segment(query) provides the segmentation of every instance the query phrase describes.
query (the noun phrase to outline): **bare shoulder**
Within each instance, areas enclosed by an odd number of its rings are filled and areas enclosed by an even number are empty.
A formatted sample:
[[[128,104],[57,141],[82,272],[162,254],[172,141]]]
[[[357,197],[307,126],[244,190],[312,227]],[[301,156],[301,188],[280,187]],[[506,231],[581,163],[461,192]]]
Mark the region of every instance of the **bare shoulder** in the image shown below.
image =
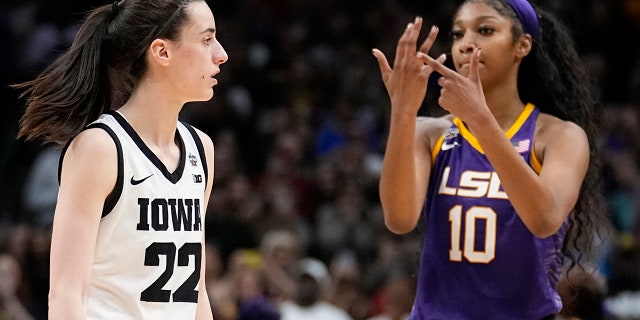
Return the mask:
[[[92,128],[83,131],[74,138],[69,145],[64,155],[60,180],[61,184],[69,188],[71,185],[73,189],[80,188],[87,194],[93,192],[101,197],[105,196],[114,188],[118,174],[118,154],[116,143],[106,130],[98,128]]]
[[[564,140],[565,138],[574,139],[578,138],[586,140],[587,139],[585,131],[580,126],[573,122],[563,120],[548,114],[541,113],[537,122],[536,129],[536,140],[539,142],[544,142],[553,139],[560,139]]]
[[[534,146],[536,154],[542,160],[548,147],[553,146],[566,151],[576,148],[588,148],[588,140],[586,132],[577,124],[573,122],[564,120],[548,114],[541,113],[537,121]]]
[[[113,139],[105,130],[98,128],[92,128],[83,131],[73,138],[67,150],[66,154],[71,154],[90,159],[99,159],[102,161],[109,159],[117,160],[117,149]]]
[[[439,137],[445,133],[451,126],[454,118],[451,114],[439,117],[418,117],[416,125],[416,135],[419,137],[429,145],[431,151]]]

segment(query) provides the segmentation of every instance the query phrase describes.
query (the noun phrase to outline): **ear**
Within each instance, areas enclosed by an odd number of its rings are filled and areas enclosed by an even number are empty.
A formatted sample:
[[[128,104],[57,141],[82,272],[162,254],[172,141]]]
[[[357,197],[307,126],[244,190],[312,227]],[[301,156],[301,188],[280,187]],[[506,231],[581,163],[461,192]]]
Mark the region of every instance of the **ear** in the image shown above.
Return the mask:
[[[162,66],[169,66],[169,61],[168,44],[165,40],[161,39],[155,39],[151,44],[149,48],[149,55],[151,62],[154,62]]]
[[[516,43],[516,57],[521,60],[523,58],[528,55],[532,48],[532,37],[528,34],[524,34],[524,35],[520,37]]]

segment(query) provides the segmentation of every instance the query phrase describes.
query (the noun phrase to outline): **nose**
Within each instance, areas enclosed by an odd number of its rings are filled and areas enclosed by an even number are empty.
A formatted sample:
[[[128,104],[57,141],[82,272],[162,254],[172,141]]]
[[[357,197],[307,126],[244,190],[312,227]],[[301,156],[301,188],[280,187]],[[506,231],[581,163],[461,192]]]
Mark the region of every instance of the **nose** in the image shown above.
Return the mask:
[[[220,42],[216,40],[216,46],[213,55],[214,64],[220,65],[228,61],[228,56],[225,50],[222,46]]]
[[[462,39],[457,43],[459,43],[458,50],[459,50],[461,54],[469,54],[473,53],[477,46],[476,37],[475,33],[471,32],[466,32]]]

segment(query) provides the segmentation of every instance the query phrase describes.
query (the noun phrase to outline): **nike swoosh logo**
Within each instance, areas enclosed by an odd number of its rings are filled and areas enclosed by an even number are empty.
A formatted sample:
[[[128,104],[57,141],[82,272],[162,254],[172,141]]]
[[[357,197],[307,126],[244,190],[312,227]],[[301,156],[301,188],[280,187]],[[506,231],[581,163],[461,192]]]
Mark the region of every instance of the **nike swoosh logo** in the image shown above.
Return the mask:
[[[151,177],[152,176],[154,175],[152,174],[148,176],[139,180],[134,179],[134,176],[132,176],[130,181],[132,185],[137,185],[143,182],[147,179]]]
[[[440,149],[444,151],[452,149],[455,147],[461,145],[457,142],[455,142],[451,144],[443,143]]]

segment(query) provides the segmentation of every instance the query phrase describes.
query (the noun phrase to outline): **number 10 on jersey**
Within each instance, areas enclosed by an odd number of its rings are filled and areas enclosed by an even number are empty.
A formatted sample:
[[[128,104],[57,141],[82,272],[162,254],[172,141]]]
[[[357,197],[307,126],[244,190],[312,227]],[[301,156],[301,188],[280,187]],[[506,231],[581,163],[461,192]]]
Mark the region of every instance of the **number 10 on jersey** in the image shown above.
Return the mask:
[[[450,261],[461,262],[464,256],[470,263],[489,263],[495,258],[496,244],[497,215],[493,209],[489,207],[472,207],[465,212],[465,223],[463,228],[462,223],[463,213],[461,205],[455,205],[449,212],[449,220],[451,227],[451,246],[449,252]],[[476,249],[476,228],[478,224],[478,220],[485,220],[486,229],[483,249]],[[460,242],[464,233],[464,244]]]

